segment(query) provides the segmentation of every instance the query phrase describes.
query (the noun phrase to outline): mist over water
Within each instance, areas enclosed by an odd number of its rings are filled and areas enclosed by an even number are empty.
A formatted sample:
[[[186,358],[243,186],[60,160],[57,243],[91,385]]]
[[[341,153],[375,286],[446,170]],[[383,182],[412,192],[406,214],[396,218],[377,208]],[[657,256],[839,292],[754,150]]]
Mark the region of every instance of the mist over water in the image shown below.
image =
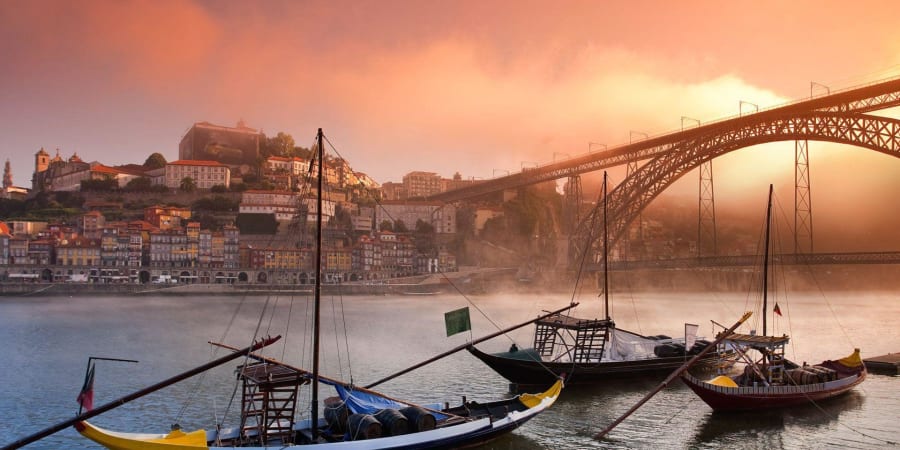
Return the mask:
[[[206,341],[221,341],[239,348],[248,345],[252,335],[285,334],[283,341],[266,349],[265,354],[309,368],[309,321],[305,318],[312,301],[306,295],[271,297],[52,297],[0,298],[0,354],[4,363],[0,369],[0,425],[5,431],[1,445],[71,417],[77,410],[76,397],[81,386],[88,356],[138,359],[140,364],[98,362],[94,404],[99,405],[209,361],[215,350]],[[499,449],[542,448],[812,448],[826,447],[877,448],[900,435],[895,412],[900,409],[900,378],[872,374],[859,388],[838,399],[815,406],[755,415],[717,415],[680,383],[668,387],[612,432],[609,439],[598,443],[590,437],[618,417],[663,379],[614,380],[594,388],[567,388],[555,406],[511,434],[485,447]],[[322,364],[327,375],[364,385],[470,340],[569,304],[571,293],[538,294],[524,292],[486,296],[437,295],[431,296],[356,296],[323,298]],[[900,315],[900,297],[891,291],[832,291],[789,295],[778,302],[785,315],[769,322],[777,334],[789,333],[793,345],[787,348],[788,358],[812,363],[845,356],[859,346],[864,358],[899,351],[900,334],[895,321]],[[102,427],[132,432],[166,432],[176,422],[186,429],[208,428],[224,416],[234,425],[239,412],[239,399],[229,406],[237,361],[110,411],[92,420]],[[707,291],[668,293],[617,291],[611,297],[611,313],[619,327],[643,333],[681,336],[685,322],[700,324],[700,335],[713,336],[712,320],[730,326],[744,310],[756,308],[746,293]],[[487,401],[507,396],[507,382],[464,351],[378,386],[386,394],[422,403],[469,400]],[[446,337],[443,313],[469,305],[474,331]],[[44,449],[97,447],[68,429],[26,448]],[[488,351],[505,351],[513,340],[521,347],[531,347],[533,327],[529,326],[478,345]],[[602,302],[595,292],[584,290],[574,315],[587,318],[602,317]],[[308,393],[297,404],[308,405]],[[761,326],[752,319],[748,328]],[[320,399],[332,394],[323,389]]]

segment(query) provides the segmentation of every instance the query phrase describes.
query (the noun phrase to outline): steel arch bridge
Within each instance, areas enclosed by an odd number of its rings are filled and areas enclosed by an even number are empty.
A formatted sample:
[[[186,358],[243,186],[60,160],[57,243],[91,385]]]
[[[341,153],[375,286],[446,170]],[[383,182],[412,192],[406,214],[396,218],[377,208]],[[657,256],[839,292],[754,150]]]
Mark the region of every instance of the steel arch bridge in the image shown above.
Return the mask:
[[[450,202],[473,198],[509,189],[515,189],[535,184],[637,162],[650,160],[685,148],[685,142],[701,140],[707,136],[723,133],[727,129],[744,129],[761,121],[768,121],[774,118],[801,117],[814,112],[824,113],[863,114],[893,107],[900,106],[900,78],[893,78],[820,96],[713,122],[694,128],[686,129],[611,148],[605,151],[587,154],[533,168],[526,168],[519,172],[432,195],[426,199]]]
[[[607,201],[607,208],[610,246],[614,245],[622,238],[628,226],[651,201],[676,180],[705,162],[733,151],[760,144],[782,141],[806,140],[831,142],[856,146],[900,158],[900,120],[853,112],[829,111],[815,111],[803,113],[788,111],[779,114],[749,116],[740,127],[727,126],[713,127],[703,134],[697,134],[674,145],[672,150],[650,160],[610,192]],[[602,253],[602,243],[598,248],[593,246],[597,235],[590,224],[602,223],[602,208],[595,208],[581,223],[571,242],[577,256],[591,247]]]

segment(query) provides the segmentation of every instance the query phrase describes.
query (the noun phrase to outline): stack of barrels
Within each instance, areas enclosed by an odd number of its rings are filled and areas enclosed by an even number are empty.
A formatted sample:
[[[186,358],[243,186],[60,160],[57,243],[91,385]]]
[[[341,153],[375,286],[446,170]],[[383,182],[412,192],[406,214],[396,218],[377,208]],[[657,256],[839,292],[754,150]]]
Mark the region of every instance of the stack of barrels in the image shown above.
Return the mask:
[[[325,400],[325,417],[333,434],[345,434],[345,439],[352,440],[374,439],[374,438],[403,435],[408,433],[432,430],[436,428],[436,420],[433,414],[418,406],[410,406],[399,409],[389,408],[380,410],[373,414],[357,413],[351,414],[344,401],[337,397],[331,397]]]

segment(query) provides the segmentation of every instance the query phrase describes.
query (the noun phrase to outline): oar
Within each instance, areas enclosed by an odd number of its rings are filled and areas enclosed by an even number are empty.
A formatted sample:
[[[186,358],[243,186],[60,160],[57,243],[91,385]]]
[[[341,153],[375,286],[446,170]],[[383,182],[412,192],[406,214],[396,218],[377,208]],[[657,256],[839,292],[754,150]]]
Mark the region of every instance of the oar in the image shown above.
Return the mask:
[[[267,346],[279,340],[281,336],[268,337],[246,348],[234,352],[200,366],[128,395],[112,401],[89,411],[78,415],[73,418],[57,424],[26,437],[5,446],[1,450],[9,450],[16,449],[41,439],[62,430],[79,422],[93,417],[168,386],[205,371]]]
[[[595,439],[599,440],[607,434],[620,423],[623,421],[645,403],[653,396],[668,385],[673,380],[727,337],[750,317],[752,312],[748,311],[742,316],[740,320],[724,332],[720,333],[714,341],[708,345],[700,352],[677,369],[652,391],[645,396],[635,405],[610,425],[602,431],[594,435]]]
[[[539,316],[536,318],[499,331],[466,343],[444,352],[424,361],[392,374],[375,382],[364,387],[370,389],[378,385],[404,374],[460,351],[468,347],[528,325],[543,319],[575,307],[579,304],[575,302],[564,308]]]

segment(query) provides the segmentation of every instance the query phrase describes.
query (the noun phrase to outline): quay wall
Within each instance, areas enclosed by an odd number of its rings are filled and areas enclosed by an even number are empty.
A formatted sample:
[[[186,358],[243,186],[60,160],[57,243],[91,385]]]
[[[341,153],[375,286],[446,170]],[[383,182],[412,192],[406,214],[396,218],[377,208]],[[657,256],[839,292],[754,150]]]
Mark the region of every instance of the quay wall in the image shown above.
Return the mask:
[[[526,281],[516,276],[516,270],[507,268],[462,268],[459,272],[426,276],[418,276],[379,282],[354,282],[339,284],[322,284],[322,292],[329,295],[424,295],[459,292],[467,294],[482,294],[512,292],[528,293],[551,292],[570,292],[574,282],[574,274],[562,272],[543,272]],[[312,295],[314,286],[310,284],[276,283],[187,283],[183,284],[81,283],[13,282],[0,282],[0,296],[101,295],[196,295],[200,294],[221,295]],[[612,292],[739,292],[758,291],[761,281],[758,269],[729,267],[723,268],[662,269],[618,270],[610,272],[610,284]],[[900,291],[900,265],[872,265],[789,266],[777,270],[774,287],[789,292],[840,291]],[[601,292],[602,274],[582,275],[584,290]]]

